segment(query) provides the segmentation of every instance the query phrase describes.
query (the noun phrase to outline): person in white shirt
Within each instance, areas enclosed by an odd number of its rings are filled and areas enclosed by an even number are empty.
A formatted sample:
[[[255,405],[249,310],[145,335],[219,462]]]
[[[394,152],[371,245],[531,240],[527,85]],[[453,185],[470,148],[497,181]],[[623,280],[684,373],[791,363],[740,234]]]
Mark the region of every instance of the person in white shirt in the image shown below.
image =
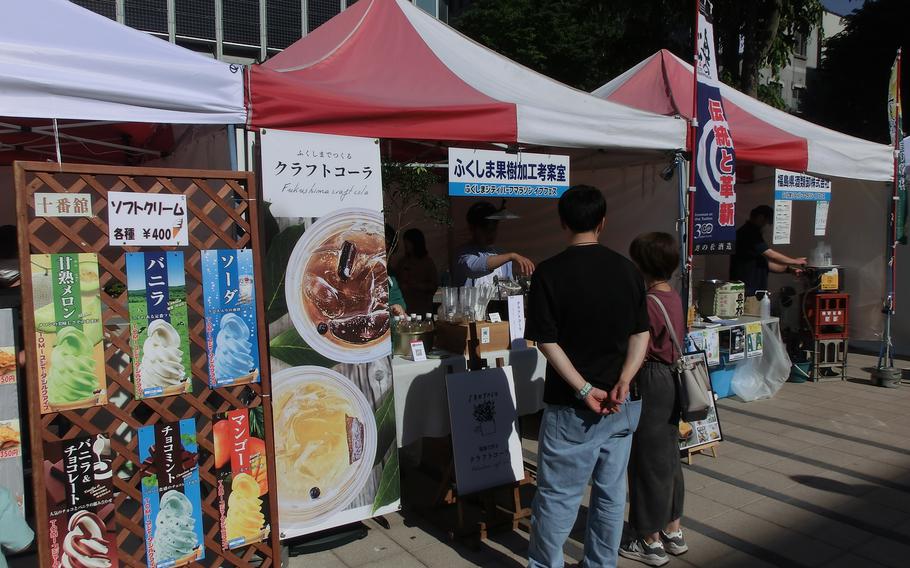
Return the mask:
[[[522,276],[531,276],[535,267],[531,260],[515,252],[500,252],[494,245],[497,236],[499,220],[487,218],[499,210],[490,202],[482,201],[470,206],[467,215],[467,221],[471,234],[471,241],[459,249],[452,272],[454,286],[469,286],[492,285],[495,277],[504,280],[512,279],[513,273]]]

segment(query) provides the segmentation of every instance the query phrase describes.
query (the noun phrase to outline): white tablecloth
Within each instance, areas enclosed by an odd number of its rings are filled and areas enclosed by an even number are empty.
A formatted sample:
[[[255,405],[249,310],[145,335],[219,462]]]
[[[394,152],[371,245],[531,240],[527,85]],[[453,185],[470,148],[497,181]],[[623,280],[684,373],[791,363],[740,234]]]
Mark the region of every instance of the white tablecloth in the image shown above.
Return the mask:
[[[464,356],[459,356],[416,362],[396,356],[393,360],[393,379],[396,413],[396,423],[399,447],[409,445],[425,437],[443,437],[450,433],[448,405],[446,396],[445,375],[450,365],[452,373],[466,371],[466,360]],[[502,357],[507,365],[512,367],[515,384],[518,415],[534,414],[543,408],[543,395],[546,366],[546,359],[535,347],[522,350],[497,351],[486,354],[488,366],[495,367],[497,358]]]

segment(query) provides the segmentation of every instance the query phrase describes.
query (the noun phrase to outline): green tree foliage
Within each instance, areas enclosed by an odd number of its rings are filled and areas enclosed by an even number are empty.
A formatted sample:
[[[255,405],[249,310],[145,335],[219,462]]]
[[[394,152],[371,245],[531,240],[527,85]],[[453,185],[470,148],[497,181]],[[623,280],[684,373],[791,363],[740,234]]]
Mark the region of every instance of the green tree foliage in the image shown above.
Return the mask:
[[[475,0],[455,23],[456,27],[471,38],[535,70],[583,90],[594,89],[660,49],[666,48],[687,61],[692,60],[694,5],[692,1],[669,0]],[[721,71],[733,86],[757,97],[759,70],[769,64],[774,74],[785,65],[800,33],[806,34],[820,19],[822,11],[820,0],[716,0],[714,4],[715,24]]]
[[[905,0],[879,0],[865,3],[862,8],[846,18],[846,30],[825,41],[825,55],[817,77],[808,87],[805,111],[810,119],[831,128],[860,137],[885,143],[890,141],[887,117],[887,92],[891,69],[898,47],[904,46],[902,70],[902,88],[905,110],[908,103],[910,64],[910,3]]]
[[[577,88],[588,91],[594,89],[661,48],[668,48],[689,61],[692,48],[691,21],[680,20],[679,2],[671,0],[475,0],[454,24],[458,29],[475,40],[530,68]]]

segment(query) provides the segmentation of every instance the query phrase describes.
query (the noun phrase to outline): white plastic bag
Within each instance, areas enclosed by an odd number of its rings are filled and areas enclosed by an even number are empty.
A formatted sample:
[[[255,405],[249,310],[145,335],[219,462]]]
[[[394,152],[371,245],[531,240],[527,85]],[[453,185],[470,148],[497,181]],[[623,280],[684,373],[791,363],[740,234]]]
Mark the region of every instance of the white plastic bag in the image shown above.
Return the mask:
[[[736,396],[746,402],[773,397],[786,381],[790,373],[792,364],[778,331],[777,325],[771,326],[764,322],[762,326],[763,342],[763,351],[761,356],[752,358],[739,362],[732,378],[731,389]]]

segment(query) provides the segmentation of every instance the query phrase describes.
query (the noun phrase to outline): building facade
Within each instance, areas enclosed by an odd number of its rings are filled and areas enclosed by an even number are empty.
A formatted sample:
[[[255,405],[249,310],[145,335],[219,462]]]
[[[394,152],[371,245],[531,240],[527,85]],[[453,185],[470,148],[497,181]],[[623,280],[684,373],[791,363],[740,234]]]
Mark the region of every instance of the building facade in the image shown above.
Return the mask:
[[[190,49],[208,54],[221,60],[246,64],[265,60],[314,30],[358,0],[71,0],[76,4],[116,21]],[[449,0],[409,0],[441,21],[448,22]]]
[[[801,37],[791,55],[789,64],[780,70],[778,76],[774,77],[767,68],[762,73],[762,82],[768,84],[777,83],[780,87],[780,94],[787,111],[794,114],[801,114],[806,91],[812,80],[812,76],[818,67],[824,56],[824,40],[833,36],[844,30],[843,17],[825,10],[820,25],[812,29],[808,36]]]

